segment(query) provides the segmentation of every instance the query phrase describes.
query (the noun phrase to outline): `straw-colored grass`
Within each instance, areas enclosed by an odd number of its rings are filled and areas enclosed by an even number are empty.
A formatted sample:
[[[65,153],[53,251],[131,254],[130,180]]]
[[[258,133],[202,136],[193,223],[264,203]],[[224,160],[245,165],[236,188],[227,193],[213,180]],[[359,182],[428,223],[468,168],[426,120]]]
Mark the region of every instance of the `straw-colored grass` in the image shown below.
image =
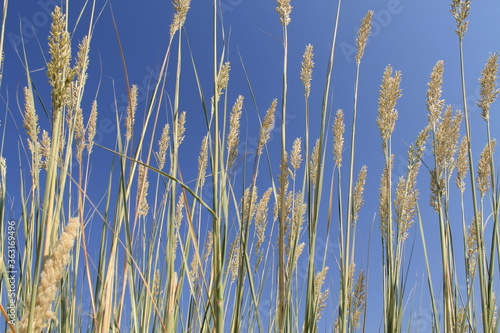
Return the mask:
[[[124,51],[120,48],[129,104],[123,114],[116,110],[116,142],[97,145],[98,97],[88,109],[82,106],[87,82],[100,79],[88,75],[92,42],[95,2],[88,24],[88,32],[73,53],[72,27],[68,25],[68,15],[75,5],[54,8],[47,48],[47,75],[50,88],[50,128],[44,128],[31,78],[29,53],[22,58],[27,80],[22,92],[23,142],[28,149],[21,159],[21,218],[16,223],[18,235],[17,281],[11,282],[6,274],[7,224],[1,228],[2,277],[0,291],[5,330],[21,332],[294,332],[318,332],[319,324],[334,332],[376,331],[374,324],[366,321],[370,296],[380,304],[381,331],[405,332],[413,320],[408,311],[411,256],[418,256],[425,261],[433,332],[497,332],[498,323],[496,295],[500,262],[499,201],[494,139],[489,117],[498,93],[498,53],[491,54],[480,76],[480,98],[476,103],[485,122],[486,140],[480,153],[474,148],[481,135],[472,134],[466,96],[463,40],[467,32],[470,0],[452,0],[451,9],[458,34],[463,110],[456,111],[442,99],[445,64],[439,60],[430,72],[427,94],[428,123],[408,146],[406,171],[395,179],[394,133],[397,127],[404,74],[388,64],[381,76],[376,124],[380,132],[382,171],[377,176],[367,164],[356,170],[358,102],[365,97],[359,91],[359,83],[370,69],[361,69],[371,30],[373,11],[362,18],[356,41],[356,69],[352,111],[332,113],[331,81],[341,1],[338,5],[324,84],[316,85],[316,73],[313,45],[305,45],[300,73],[290,73],[289,40],[293,14],[291,0],[276,0],[276,24],[282,26],[282,80],[272,100],[260,101],[254,96],[227,96],[233,80],[227,40],[217,0],[213,7],[213,55],[211,93],[203,92],[194,55],[186,55],[187,32],[184,27],[192,3],[188,0],[175,0],[167,45],[157,81],[153,83],[145,107],[138,98],[139,86],[129,82]],[[186,146],[186,135],[195,120],[179,106],[182,99],[196,96],[181,89],[186,59],[191,59],[206,124],[198,150]],[[373,235],[380,235],[381,253],[370,253],[371,261],[379,261],[380,270],[372,271],[356,262],[359,255],[358,223],[367,200],[378,205]],[[289,134],[287,120],[290,75],[300,78],[304,91],[304,137]],[[259,128],[254,151],[247,142],[245,114],[248,101],[268,110],[254,118]],[[440,268],[430,264],[428,221],[434,221],[438,228]],[[319,129],[311,130],[309,106],[315,89],[323,89]],[[6,167],[17,164],[0,157],[0,217],[6,222]],[[105,198],[94,197],[93,169],[110,170]],[[0,42],[0,76],[2,72],[4,31],[8,0],[4,0]],[[92,157],[97,149],[114,158],[108,169]],[[380,179],[378,196],[364,193],[369,178]],[[197,162],[197,176],[185,181],[185,161]],[[5,304],[16,303],[14,322],[7,317]],[[379,272],[382,283],[369,291],[370,278]],[[279,130],[279,144],[269,141],[276,126]],[[174,84],[167,101],[163,92],[167,82]],[[460,211],[461,224],[451,220],[450,212]],[[158,119],[165,109],[170,110],[167,124]],[[422,242],[422,248],[409,244],[410,237]],[[419,195],[427,185],[431,194],[429,198]],[[331,237],[339,247],[328,248]],[[8,291],[16,285],[15,295]],[[429,184],[420,180],[428,176]],[[172,52],[176,62],[170,63]]]

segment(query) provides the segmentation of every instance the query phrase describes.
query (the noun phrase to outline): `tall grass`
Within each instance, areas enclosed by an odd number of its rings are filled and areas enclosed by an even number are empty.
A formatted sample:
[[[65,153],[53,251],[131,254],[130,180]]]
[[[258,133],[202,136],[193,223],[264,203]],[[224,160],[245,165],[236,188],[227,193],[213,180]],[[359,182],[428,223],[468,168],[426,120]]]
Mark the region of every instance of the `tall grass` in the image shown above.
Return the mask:
[[[8,275],[8,236],[5,222],[1,230],[2,276],[0,291],[5,330],[24,332],[178,332],[317,332],[321,322],[333,332],[373,331],[375,323],[367,323],[367,298],[372,297],[382,304],[380,314],[384,332],[403,332],[412,323],[407,308],[410,296],[407,290],[412,255],[425,258],[433,332],[496,332],[498,325],[495,291],[499,265],[499,195],[494,158],[495,143],[488,113],[497,96],[498,53],[491,54],[481,74],[480,106],[488,140],[476,160],[466,98],[463,41],[467,29],[470,0],[453,0],[451,11],[457,22],[464,111],[454,111],[442,98],[444,62],[439,60],[431,71],[427,97],[428,122],[408,148],[406,173],[395,180],[393,135],[398,119],[397,104],[402,95],[403,74],[388,64],[381,78],[377,119],[384,167],[380,179],[377,216],[382,256],[371,254],[372,260],[380,260],[381,292],[368,294],[369,272],[356,264],[359,250],[357,224],[364,201],[369,166],[361,166],[356,179],[358,103],[360,99],[361,64],[370,35],[373,12],[369,10],[361,22],[356,42],[357,49],[352,113],[332,112],[331,81],[342,2],[338,3],[323,91],[319,131],[311,130],[310,105],[316,76],[313,45],[305,46],[300,75],[304,90],[304,137],[294,137],[287,129],[288,82],[294,73],[289,73],[289,24],[293,24],[291,0],[276,0],[276,25],[282,24],[282,81],[273,100],[260,101],[252,94],[231,100],[231,56],[219,1],[213,1],[212,77],[208,94],[198,74],[200,63],[191,51],[186,24],[192,3],[188,0],[173,0],[174,14],[158,78],[151,87],[143,117],[139,117],[138,87],[128,80],[127,54],[122,49],[119,27],[114,23],[127,90],[128,106],[122,115],[116,106],[116,138],[113,146],[94,143],[99,106],[96,99],[86,107],[88,74],[96,5],[93,1],[86,35],[78,44],[70,33],[83,25],[83,7],[76,27],[68,27],[69,2],[53,11],[48,46],[47,73],[51,96],[39,96],[33,87],[30,54],[21,54],[26,76],[22,107],[23,123],[20,193],[22,216],[16,221],[18,246],[15,267],[20,273],[13,284]],[[187,59],[193,69],[205,121],[198,157],[185,147],[185,133],[194,120],[181,107],[181,101],[195,95],[181,88]],[[93,152],[98,149],[113,157],[104,199],[94,197],[92,180]],[[259,132],[255,151],[251,151],[241,116],[250,100],[257,110],[266,107],[266,114],[257,112]],[[428,231],[422,220],[438,221],[440,270],[430,263]],[[0,215],[4,222],[7,166],[17,163],[0,158]],[[198,162],[195,181],[184,180],[183,154]],[[420,196],[422,170],[429,170],[430,208]],[[406,245],[410,234],[420,234],[424,253]],[[269,142],[274,127],[280,128],[279,156]],[[338,240],[338,251],[333,259],[328,243],[331,235]],[[8,0],[4,0],[0,52],[2,48]],[[50,128],[43,129],[39,118],[43,111],[49,114]],[[332,293],[325,285],[335,276],[338,290]],[[15,302],[15,320],[11,320],[5,309]],[[451,210],[461,210],[461,223],[454,223]],[[322,249],[316,240],[324,234],[327,245]],[[451,201],[451,192],[458,191],[460,202]],[[100,238],[96,240],[91,226],[98,226]],[[40,109],[47,98],[51,100],[47,110]],[[171,103],[164,92],[172,86]],[[246,76],[250,93],[254,83]],[[169,122],[162,120],[166,108]],[[412,226],[418,220],[420,233]],[[474,219],[466,221],[472,210]],[[253,159],[240,158],[253,154]]]

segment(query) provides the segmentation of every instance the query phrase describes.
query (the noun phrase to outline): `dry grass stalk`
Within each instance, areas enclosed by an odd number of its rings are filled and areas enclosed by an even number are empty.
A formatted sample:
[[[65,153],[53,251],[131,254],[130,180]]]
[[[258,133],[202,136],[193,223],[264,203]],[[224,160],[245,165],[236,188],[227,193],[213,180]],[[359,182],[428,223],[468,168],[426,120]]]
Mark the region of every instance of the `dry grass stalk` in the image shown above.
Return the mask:
[[[378,105],[378,115],[377,122],[383,142],[383,148],[385,149],[387,142],[394,130],[396,121],[398,116],[398,112],[395,108],[397,100],[401,97],[400,80],[401,82],[401,72],[396,71],[393,76],[392,68],[389,64],[384,71],[380,92],[380,95]]]
[[[468,23],[467,19],[469,14],[471,0],[452,0],[451,7],[451,12],[456,21],[457,25],[457,29],[455,30],[460,39],[464,37],[468,27]]]
[[[361,22],[361,26],[358,31],[357,40],[356,38],[357,53],[355,58],[358,65],[360,64],[362,56],[363,56],[366,45],[370,34],[372,21],[373,11],[369,10]]]
[[[477,104],[482,110],[481,116],[485,121],[489,121],[489,113],[490,107],[500,92],[500,89],[496,89],[496,82],[499,74],[498,69],[498,53],[495,53],[489,56],[487,63],[481,73],[481,78],[479,79],[480,85],[480,98]]]
[[[242,112],[243,102],[244,98],[240,95],[237,99],[232,109],[230,116],[230,124],[229,133],[227,139],[228,163],[229,170],[234,164],[238,155],[238,150],[240,130],[240,124]]]
[[[257,148],[257,155],[261,155],[263,151],[263,148],[269,139],[271,130],[274,128],[275,114],[277,103],[277,99],[274,99],[271,104],[271,105],[267,111],[261,126]]]
[[[169,124],[165,124],[163,128],[162,133],[158,142],[158,151],[156,154],[157,159],[158,163],[158,169],[161,170],[164,168],[166,161],[167,152],[170,142],[169,132],[170,130],[170,126]]]
[[[437,123],[441,115],[444,105],[444,101],[441,97],[443,80],[444,62],[440,59],[433,68],[428,85],[426,105],[429,113],[428,118],[428,123],[432,128]]]
[[[290,22],[291,21],[290,16],[292,8],[290,4],[291,0],[277,0],[277,6],[276,11],[279,15],[282,26],[287,26]]]
[[[52,319],[57,320],[54,314],[51,310],[52,303],[56,296],[59,282],[66,271],[65,269],[70,259],[70,251],[73,245],[79,229],[80,223],[78,218],[71,218],[60,238],[54,246],[51,254],[44,263],[40,278],[40,283],[37,290],[36,302],[32,319],[32,332],[40,332],[45,327],[47,327],[47,321]],[[25,333],[28,329],[30,313],[26,311],[20,323],[19,330],[20,333]],[[26,308],[29,309],[29,303]]]
[[[97,124],[97,118],[98,114],[97,109],[97,102],[98,101],[94,100],[91,107],[91,111],[89,119],[87,125],[87,148],[88,154],[91,154],[93,149],[95,134],[96,136]]]
[[[491,161],[494,151],[496,144],[496,140],[494,139],[488,142],[481,153],[480,158],[478,163],[477,178],[476,177],[477,183],[477,189],[481,192],[482,198],[488,190],[490,186],[491,165]]]
[[[137,108],[138,103],[137,99],[138,95],[138,89],[137,85],[132,85],[132,86],[129,92],[129,103],[126,110],[126,114],[125,125],[126,131],[125,135],[127,142],[128,140],[129,142],[132,137],[134,132],[133,129],[135,121],[135,115]]]
[[[303,58],[300,77],[305,89],[305,97],[309,97],[310,93],[311,83],[310,83],[312,79],[312,70],[314,66],[313,57],[313,46],[310,44],[308,44],[305,49],[303,56]]]
[[[170,26],[170,37],[173,37],[174,34],[183,27],[184,24],[186,19],[187,13],[190,7],[190,4],[191,0],[173,0],[173,5],[176,12],[175,12],[173,20]]]

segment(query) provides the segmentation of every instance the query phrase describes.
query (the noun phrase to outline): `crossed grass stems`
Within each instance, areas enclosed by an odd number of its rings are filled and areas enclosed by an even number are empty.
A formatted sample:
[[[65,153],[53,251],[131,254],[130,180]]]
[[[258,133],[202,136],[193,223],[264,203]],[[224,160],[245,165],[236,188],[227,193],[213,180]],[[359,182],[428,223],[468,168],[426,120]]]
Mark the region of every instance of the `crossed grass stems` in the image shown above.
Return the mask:
[[[319,137],[313,138],[309,130],[309,101],[314,63],[312,44],[305,47],[300,77],[304,87],[305,138],[296,138],[289,151],[286,127],[288,76],[288,28],[292,8],[289,0],[276,1],[283,36],[283,75],[281,101],[273,100],[263,119],[257,114],[260,130],[253,160],[244,163],[244,176],[236,177],[235,169],[241,155],[249,152],[240,141],[240,127],[245,98],[239,95],[231,109],[227,94],[230,69],[223,26],[218,19],[220,8],[213,3],[213,92],[209,101],[204,98],[193,54],[189,54],[196,78],[207,127],[198,159],[198,175],[193,187],[185,185],[179,160],[188,115],[179,109],[182,49],[187,37],[180,35],[190,7],[190,0],[174,0],[174,16],[158,82],[154,84],[142,125],[136,126],[137,87],[129,83],[123,52],[122,57],[129,102],[125,115],[116,115],[117,131],[115,148],[103,148],[115,155],[103,208],[88,196],[98,113],[97,101],[93,102],[86,121],[81,105],[86,81],[96,2],[90,4],[91,14],[87,37],[82,39],[72,67],[71,39],[66,14],[57,6],[52,15],[47,73],[51,87],[51,128],[41,133],[27,54],[23,53],[28,86],[24,90],[24,126],[27,136],[29,176],[22,176],[21,197],[23,214],[18,227],[22,230],[16,300],[19,322],[6,324],[11,331],[36,332],[43,330],[73,332],[81,330],[149,332],[300,331],[315,332],[328,301],[335,310],[335,319],[328,319],[334,332],[365,331],[368,273],[356,266],[356,231],[368,169],[363,165],[355,179],[356,122],[361,62],[370,32],[372,11],[363,18],[356,42],[357,48],[354,98],[349,146],[345,147],[345,118],[343,110],[337,110],[332,127],[333,149],[327,145],[331,76],[335,52],[332,46],[325,81]],[[472,136],[466,98],[462,41],[466,34],[470,1],[453,0],[450,11],[457,21],[464,111],[454,111],[440,98],[445,63],[438,61],[432,70],[427,95],[428,123],[408,149],[408,171],[393,184],[392,136],[398,116],[396,104],[401,95],[402,74],[387,65],[382,78],[377,117],[385,166],[380,178],[379,222],[382,245],[383,309],[383,331],[398,332],[405,330],[406,272],[405,243],[415,221],[419,225],[426,264],[434,332],[496,331],[498,323],[494,283],[498,251],[498,195],[494,162],[495,141],[491,136],[489,110],[497,95],[498,54],[492,53],[480,77],[481,93],[479,101],[488,139],[476,165],[473,160]],[[416,183],[427,144],[434,160],[424,162],[430,173],[431,205],[439,223],[442,270],[431,272]],[[458,190],[460,198],[462,246],[453,243],[452,231],[450,192]],[[278,171],[266,148],[277,114],[281,112],[280,158]],[[163,91],[167,80],[175,80],[170,123],[156,129],[164,100]],[[99,256],[95,258],[89,252],[88,223],[102,222]],[[339,290],[335,301],[324,285],[333,264],[339,273]],[[5,215],[6,159],[0,162],[0,214]],[[331,227],[338,236],[338,251],[335,263],[327,256]],[[325,247],[317,247],[316,240],[324,215],[328,216]],[[176,52],[175,78],[165,75],[171,52]],[[267,170],[271,180],[268,189],[260,190],[259,174]],[[339,0],[332,41],[335,46],[341,4]],[[305,279],[299,278],[297,263],[307,263]],[[9,281],[4,270],[0,293],[5,296]],[[204,200],[202,194],[210,184],[212,200]],[[333,172],[332,184],[324,183],[325,172]],[[347,196],[342,192],[345,173],[347,167]],[[469,224],[465,217],[468,208],[475,218]],[[459,257],[464,261],[464,272],[457,271]],[[5,0],[2,30],[2,46],[7,4]],[[466,190],[471,191],[472,203],[465,203]],[[491,239],[486,234],[486,220],[490,220]],[[327,159],[333,157],[333,170],[327,170]],[[154,140],[155,132],[162,132],[156,146]],[[435,294],[436,280],[443,295]],[[460,139],[460,126],[465,126],[465,135]],[[324,185],[331,187],[326,195]],[[458,287],[465,284],[465,293]]]

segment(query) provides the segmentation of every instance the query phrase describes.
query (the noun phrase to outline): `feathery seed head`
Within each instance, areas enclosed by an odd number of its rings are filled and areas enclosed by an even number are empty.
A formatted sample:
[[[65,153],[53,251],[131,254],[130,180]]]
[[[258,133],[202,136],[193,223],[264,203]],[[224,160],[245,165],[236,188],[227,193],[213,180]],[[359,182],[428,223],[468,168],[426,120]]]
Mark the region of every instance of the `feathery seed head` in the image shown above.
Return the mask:
[[[388,241],[388,232],[391,225],[389,219],[389,211],[391,203],[389,202],[391,187],[391,179],[392,171],[393,167],[394,155],[391,155],[389,159],[384,168],[381,178],[380,182],[379,197],[379,205],[380,227],[381,233],[383,240]]]
[[[275,114],[277,103],[277,99],[274,99],[271,105],[267,111],[261,126],[257,148],[257,155],[261,155],[263,151],[263,148],[269,139],[271,130],[274,128]]]
[[[33,98],[29,89],[26,86],[23,91],[24,91],[24,96],[25,108],[23,126],[26,130],[27,134],[29,138],[32,142],[36,142],[38,139],[38,135],[40,131],[38,124],[38,117],[35,110],[33,103]]]
[[[488,191],[490,184],[491,166],[492,158],[496,144],[496,140],[492,138],[486,145],[481,153],[478,165],[477,187],[483,197],[485,195],[486,191]]]
[[[311,180],[313,187],[316,187],[317,183],[319,170],[318,170],[320,154],[320,141],[319,137],[316,141],[310,158],[309,165]]]
[[[401,97],[400,80],[401,82],[401,73],[397,70],[393,76],[392,68],[389,64],[384,71],[380,92],[378,107],[378,115],[377,122],[383,142],[383,148],[385,149],[387,143],[394,130],[396,121],[398,116],[398,112],[395,108],[397,100]]]
[[[177,121],[177,134],[175,138],[174,139],[174,148],[176,152],[182,143],[184,139],[185,128],[186,116],[186,111],[183,111],[180,115]]]
[[[238,155],[238,149],[240,130],[240,122],[242,113],[243,101],[243,96],[239,95],[232,109],[230,116],[230,124],[229,133],[227,139],[228,163],[229,170],[234,164]]]
[[[467,259],[468,263],[467,264],[470,277],[472,277],[475,275],[476,267],[476,257],[478,250],[476,225],[475,221],[472,221],[471,225],[468,227],[467,240],[466,239]],[[481,212],[479,212],[479,217],[481,217]]]
[[[477,104],[482,110],[482,117],[485,121],[489,121],[489,114],[490,106],[494,101],[499,93],[500,93],[500,89],[496,88],[496,82],[499,74],[498,67],[498,53],[494,53],[489,57],[487,62],[481,74],[481,78],[479,79],[480,85],[480,98]]]
[[[49,79],[49,82],[52,87],[52,102],[53,112],[58,112],[68,98],[70,83],[73,79],[75,72],[70,68],[71,50],[70,35],[66,28],[66,17],[61,11],[60,7],[56,6],[52,14],[52,22],[49,40],[49,54],[51,55],[51,59],[47,65],[47,75]]]
[[[163,169],[166,162],[167,151],[170,143],[169,130],[170,132],[170,126],[169,124],[165,124],[163,128],[162,133],[158,142],[158,151],[156,154],[158,162],[158,169],[161,170]]]
[[[361,208],[363,204],[363,197],[364,187],[366,182],[367,172],[367,167],[365,164],[361,169],[358,176],[358,179],[355,186],[354,191],[353,197],[352,216],[352,223],[355,224],[358,219],[358,215]]]
[[[301,148],[301,140],[300,138],[296,138],[293,144],[292,150],[291,152],[290,163],[293,169],[296,170],[300,168],[300,165],[302,161]]]
[[[344,147],[344,134],[345,130],[344,117],[343,110],[339,109],[336,114],[333,127],[334,147],[333,154],[334,152],[334,161],[338,168],[340,168],[342,161],[342,154]]]
[[[209,138],[208,133],[203,139],[202,141],[200,154],[198,160],[198,185],[200,188],[204,186],[206,176],[206,172],[208,161],[208,140]]]
[[[137,207],[139,216],[147,216],[149,209],[149,205],[147,199],[149,184],[147,177],[147,169],[144,165],[140,164],[138,168],[138,172],[137,195]]]
[[[440,59],[433,68],[428,85],[426,105],[429,113],[428,118],[428,122],[432,128],[437,122],[441,114],[444,104],[444,100],[441,99],[442,87],[443,82],[444,62]]]
[[[133,135],[133,128],[135,120],[135,115],[137,108],[138,100],[137,102],[138,93],[138,89],[137,85],[132,85],[132,86],[129,92],[129,103],[127,107],[125,123],[126,132],[125,136],[127,141],[130,141]]]
[[[368,39],[370,34],[372,21],[373,11],[369,10],[361,22],[361,27],[359,28],[357,37],[356,41],[357,51],[356,58],[356,63],[359,65],[361,61],[362,56],[363,56],[366,45]]]
[[[216,91],[216,95],[215,102],[218,102],[222,93],[223,90],[227,88],[229,80],[230,64],[229,62],[226,62],[221,68],[218,74],[217,78]]]
[[[97,125],[96,127],[98,113],[97,110],[97,102],[98,101],[94,100],[91,107],[91,111],[87,126],[87,150],[89,154],[91,154],[93,147],[94,143],[94,139],[96,134]]]
[[[80,223],[78,218],[71,218],[60,238],[55,244],[50,255],[45,262],[40,277],[40,283],[37,290],[35,307],[33,316],[32,331],[39,332],[47,325],[47,321],[55,317],[51,309],[54,300],[58,289],[58,284],[66,270],[65,270],[70,258],[70,251],[73,245],[79,229]],[[27,310],[20,323],[19,332],[23,333],[27,332],[30,314]]]
[[[302,65],[301,70],[301,80],[304,86],[305,90],[305,96],[308,97],[310,93],[311,82],[312,78],[312,70],[314,66],[313,57],[313,46],[310,44],[308,44],[305,49],[305,51],[303,57]]]
[[[291,0],[277,0],[277,6],[276,11],[279,15],[282,26],[286,26],[290,23],[291,19],[290,20],[290,15],[292,8],[290,4]]]
[[[470,8],[471,0],[452,0],[451,7],[451,12],[456,21],[457,25],[457,29],[455,30],[461,41],[463,38],[467,30],[469,22],[467,20],[469,13]]]
[[[182,28],[185,22],[188,10],[189,10],[191,0],[173,0],[173,5],[176,12],[175,12],[173,20],[170,26],[170,37],[172,38],[175,33]]]
[[[468,168],[469,167],[468,160],[468,140],[467,136],[464,136],[461,141],[459,146],[457,159],[456,163],[457,173],[456,180],[456,184],[462,193],[465,191],[465,184],[464,180],[467,174]]]
[[[255,219],[255,224],[257,241],[256,245],[257,261],[256,267],[260,264],[263,254],[261,250],[261,247],[264,242],[265,238],[265,232],[267,224],[267,219],[269,208],[269,203],[270,197],[272,193],[272,188],[269,188],[262,196],[258,204],[257,205]]]

